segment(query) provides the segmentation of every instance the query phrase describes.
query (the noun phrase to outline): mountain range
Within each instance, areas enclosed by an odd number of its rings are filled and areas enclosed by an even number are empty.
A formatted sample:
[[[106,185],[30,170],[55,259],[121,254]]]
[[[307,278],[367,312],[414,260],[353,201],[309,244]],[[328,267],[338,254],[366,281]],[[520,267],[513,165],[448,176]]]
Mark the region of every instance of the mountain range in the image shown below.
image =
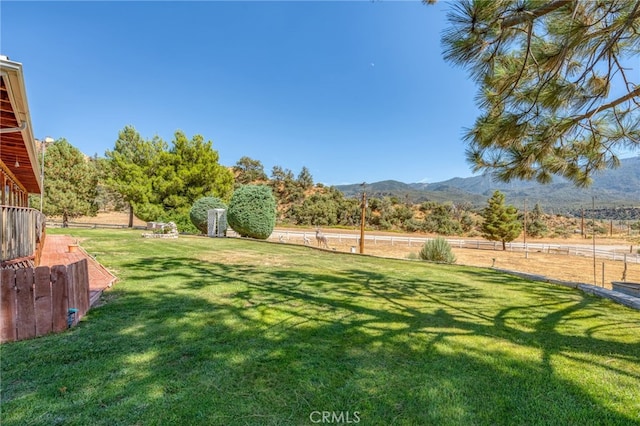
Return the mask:
[[[588,188],[582,189],[563,178],[557,177],[549,184],[541,184],[534,181],[514,181],[507,183],[495,181],[489,174],[464,178],[456,178],[434,183],[405,183],[393,180],[389,180],[365,184],[365,190],[369,197],[393,196],[412,203],[419,203],[426,201],[468,203],[474,206],[484,206],[494,191],[498,190],[505,194],[507,203],[519,207],[526,201],[532,208],[537,202],[545,212],[562,213],[584,207],[591,207],[593,202],[598,207],[640,207],[640,156],[621,160],[620,167],[601,171],[593,179],[593,184]],[[362,184],[334,186],[348,197],[359,196],[362,192]]]

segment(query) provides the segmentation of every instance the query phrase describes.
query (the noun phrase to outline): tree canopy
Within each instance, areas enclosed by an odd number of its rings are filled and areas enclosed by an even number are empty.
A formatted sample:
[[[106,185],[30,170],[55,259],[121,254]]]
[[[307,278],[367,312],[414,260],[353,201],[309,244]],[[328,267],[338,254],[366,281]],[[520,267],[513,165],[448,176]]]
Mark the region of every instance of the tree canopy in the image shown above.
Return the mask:
[[[233,188],[233,174],[229,169],[219,164],[219,153],[213,149],[211,141],[205,141],[202,135],[196,135],[189,140],[182,131],[176,131],[173,139],[171,148],[160,155],[153,185],[154,191],[157,195],[159,204],[166,210],[177,210],[187,213],[196,200],[205,196],[214,196],[226,201],[230,198]]]
[[[638,83],[638,56],[640,52],[640,0],[557,1],[464,0],[454,3],[448,15],[449,26],[442,38],[445,59],[468,70],[479,86],[477,101],[482,112],[471,129],[466,132],[467,156],[475,171],[490,171],[500,180],[535,179],[543,183],[550,182],[554,174],[563,176],[579,186],[588,186],[595,171],[618,165],[620,152],[640,150],[640,87]]]
[[[144,220],[153,220],[155,215],[159,213],[158,208],[153,214],[149,205],[154,203],[155,199],[152,185],[153,181],[150,177],[152,176],[160,154],[166,149],[166,144],[157,137],[151,140],[144,140],[133,126],[126,126],[119,133],[113,150],[109,150],[105,153],[109,167],[105,167],[107,175],[107,184],[121,195],[129,205],[129,227],[133,227],[133,218],[134,212]]]
[[[219,153],[213,149],[211,141],[205,141],[202,135],[196,135],[190,139],[181,131],[175,132],[171,146],[158,137],[148,140],[143,139],[132,126],[126,126],[119,134],[113,150],[106,152],[107,163],[108,184],[125,198],[131,207],[129,225],[132,226],[133,212],[140,218],[147,221],[168,219],[183,223],[189,223],[188,214],[194,202],[201,197],[212,196],[226,200],[230,198],[233,187],[233,174],[229,169],[219,164]],[[182,217],[182,222],[176,215]]]
[[[95,215],[97,208],[95,201],[97,194],[98,173],[97,169],[90,158],[85,156],[62,137],[47,147],[44,158],[45,166],[45,185],[43,209],[46,215],[63,216],[63,226],[67,225],[68,219],[85,215]]]
[[[249,184],[256,182],[263,182],[268,180],[266,173],[264,171],[264,167],[261,161],[253,159],[247,156],[242,156],[233,167],[235,182],[237,186]]]

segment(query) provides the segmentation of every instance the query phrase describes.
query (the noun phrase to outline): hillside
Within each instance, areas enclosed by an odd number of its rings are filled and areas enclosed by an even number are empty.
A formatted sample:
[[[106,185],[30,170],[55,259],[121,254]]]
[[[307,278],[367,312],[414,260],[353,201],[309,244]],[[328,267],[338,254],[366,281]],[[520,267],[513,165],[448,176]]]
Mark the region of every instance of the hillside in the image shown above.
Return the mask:
[[[408,198],[413,204],[428,200],[440,202],[451,201],[458,203],[466,202],[478,206],[483,205],[495,190],[505,193],[508,202],[517,206],[522,205],[525,199],[531,207],[538,202],[545,211],[560,213],[582,207],[590,207],[592,203],[592,195],[596,197],[596,205],[600,207],[633,206],[640,206],[640,156],[621,160],[620,168],[606,170],[595,176],[593,185],[587,189],[580,189],[564,179],[556,178],[551,184],[543,185],[536,182],[516,181],[508,183],[496,182],[488,175],[475,176],[466,178],[453,178],[445,181],[432,183],[406,183],[390,180],[367,184],[366,189],[368,194],[375,197],[394,196],[403,200]],[[362,190],[361,184],[335,186],[347,196],[357,196]]]

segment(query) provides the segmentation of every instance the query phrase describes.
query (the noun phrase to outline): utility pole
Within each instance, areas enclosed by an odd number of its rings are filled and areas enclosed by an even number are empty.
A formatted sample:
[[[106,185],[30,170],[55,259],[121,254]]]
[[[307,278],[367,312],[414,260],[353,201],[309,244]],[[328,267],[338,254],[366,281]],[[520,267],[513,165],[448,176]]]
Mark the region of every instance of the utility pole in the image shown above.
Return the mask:
[[[41,183],[40,206],[40,212],[43,213],[43,204],[45,192],[44,188],[45,170],[44,171],[45,163],[45,153],[47,145],[54,142],[54,139],[48,136],[41,141],[41,156],[42,160],[41,165]]]
[[[363,182],[362,186],[363,190],[362,192],[361,213],[361,219],[360,236],[360,240],[359,253],[362,254],[364,253],[364,233],[366,214],[366,209],[367,205],[365,187],[366,182]]]

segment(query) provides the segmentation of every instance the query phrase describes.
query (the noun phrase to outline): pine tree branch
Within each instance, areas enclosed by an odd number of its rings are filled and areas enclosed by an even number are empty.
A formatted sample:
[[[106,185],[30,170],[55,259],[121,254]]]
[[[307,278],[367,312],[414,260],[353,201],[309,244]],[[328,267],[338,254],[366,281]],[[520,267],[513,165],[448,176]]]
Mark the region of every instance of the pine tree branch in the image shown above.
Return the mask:
[[[501,24],[501,28],[504,29],[512,27],[520,24],[526,21],[532,21],[537,18],[541,16],[545,15],[558,9],[572,2],[574,0],[558,0],[545,5],[533,10],[511,16],[504,19]]]
[[[593,109],[579,116],[574,117],[572,120],[573,123],[576,123],[586,118],[591,118],[595,114],[601,111],[616,107],[618,105],[636,97],[640,95],[640,85],[636,89],[619,98],[612,101],[606,104]]]
[[[592,71],[599,62],[604,55],[611,51],[613,45],[617,43],[624,32],[634,21],[639,15],[640,5],[640,1],[636,1],[633,11],[629,15],[624,23],[618,31],[608,41],[606,45],[600,51],[600,52],[594,60],[590,60],[589,62],[591,65],[585,69],[583,73],[575,82],[578,83],[590,72]]]

